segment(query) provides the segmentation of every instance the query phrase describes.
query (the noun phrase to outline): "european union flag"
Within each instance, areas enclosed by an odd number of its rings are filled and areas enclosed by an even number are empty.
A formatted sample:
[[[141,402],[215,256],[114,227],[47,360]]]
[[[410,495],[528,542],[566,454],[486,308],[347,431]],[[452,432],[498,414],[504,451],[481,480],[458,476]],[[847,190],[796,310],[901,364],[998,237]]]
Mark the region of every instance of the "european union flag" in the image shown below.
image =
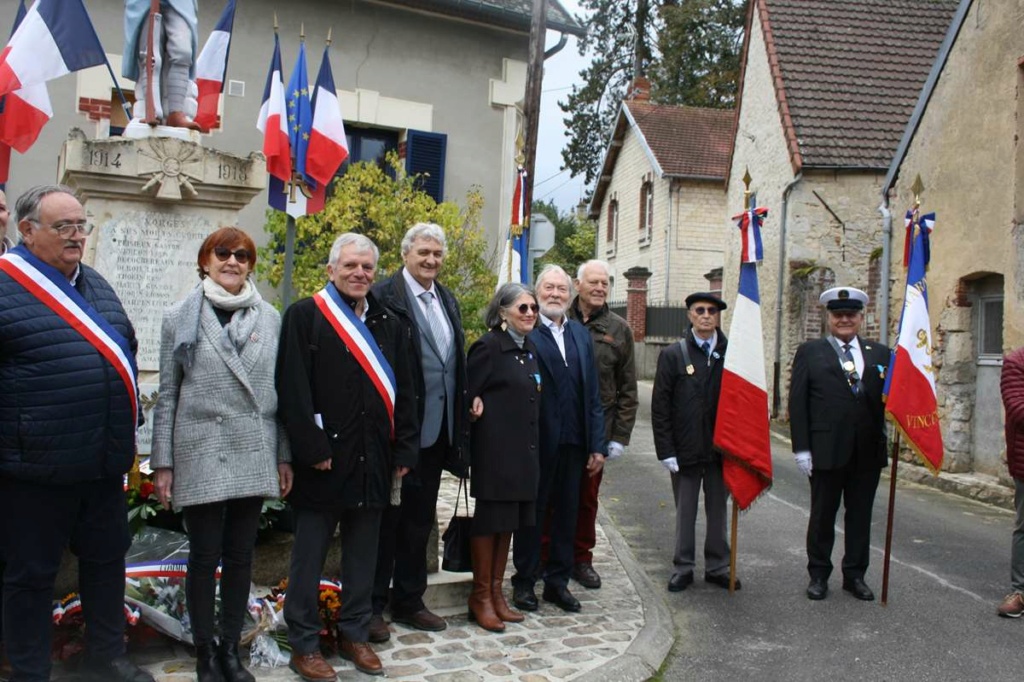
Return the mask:
[[[300,46],[299,54],[285,93],[288,117],[288,126],[291,149],[294,161],[293,170],[299,173],[311,187],[317,186],[315,181],[305,173],[307,147],[310,139],[313,118],[309,90],[309,82],[306,65],[306,56],[304,42]]]

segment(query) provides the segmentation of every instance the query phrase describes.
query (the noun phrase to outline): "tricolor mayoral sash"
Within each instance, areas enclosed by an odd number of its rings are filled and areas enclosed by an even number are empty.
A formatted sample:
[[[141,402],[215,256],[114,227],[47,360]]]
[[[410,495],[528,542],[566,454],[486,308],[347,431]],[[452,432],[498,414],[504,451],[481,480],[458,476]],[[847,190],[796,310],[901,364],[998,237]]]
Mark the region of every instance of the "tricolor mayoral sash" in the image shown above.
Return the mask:
[[[128,340],[123,336],[72,286],[64,275],[55,268],[36,257],[23,245],[19,245],[0,257],[0,268],[78,333],[102,355],[116,371],[122,380],[131,402],[133,421],[137,427],[138,410],[137,367]]]
[[[396,383],[394,372],[365,323],[357,317],[349,305],[344,301],[334,285],[330,283],[313,297],[315,304],[370,379],[384,403],[389,418],[391,439],[394,440],[394,409],[396,390]]]

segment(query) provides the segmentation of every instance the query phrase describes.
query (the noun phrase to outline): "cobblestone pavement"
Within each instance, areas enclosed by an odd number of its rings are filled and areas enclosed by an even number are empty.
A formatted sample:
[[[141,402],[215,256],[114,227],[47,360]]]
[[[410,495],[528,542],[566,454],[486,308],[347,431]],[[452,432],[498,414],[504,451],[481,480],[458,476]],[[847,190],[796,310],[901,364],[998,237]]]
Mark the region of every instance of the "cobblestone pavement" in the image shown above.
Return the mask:
[[[428,603],[446,600],[430,591],[447,590],[449,606],[434,609],[448,621],[448,629],[433,633],[417,631],[391,622],[391,641],[373,645],[384,666],[386,676],[391,679],[454,682],[485,680],[517,680],[523,682],[578,679],[599,680],[645,680],[659,667],[672,643],[672,624],[660,592],[656,593],[603,512],[598,523],[594,565],[604,583],[600,590],[587,590],[573,582],[569,587],[582,604],[582,611],[571,615],[541,600],[539,611],[527,614],[524,623],[508,623],[504,634],[490,633],[467,620],[465,601],[472,575],[443,573],[432,575]],[[193,658],[188,647],[165,639],[147,645],[144,650],[131,652],[132,658],[149,669],[160,682],[190,682],[195,679]],[[449,517],[458,485],[446,476],[437,512],[443,528]],[[370,679],[341,658],[328,659],[342,680]],[[258,680],[299,680],[288,668],[252,669]],[[72,679],[67,673],[57,670],[53,679]],[[506,593],[510,598],[511,586],[506,578]]]

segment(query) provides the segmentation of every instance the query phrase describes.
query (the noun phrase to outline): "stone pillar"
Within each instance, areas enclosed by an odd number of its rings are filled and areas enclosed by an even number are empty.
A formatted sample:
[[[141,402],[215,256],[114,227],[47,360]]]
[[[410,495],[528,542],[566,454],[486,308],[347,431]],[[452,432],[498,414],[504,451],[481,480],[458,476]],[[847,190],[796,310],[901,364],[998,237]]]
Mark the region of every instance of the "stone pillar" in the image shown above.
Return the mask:
[[[721,297],[722,293],[723,271],[723,267],[719,267],[713,269],[704,275],[704,278],[708,280],[708,291],[717,296]]]
[[[169,131],[161,127],[138,139],[116,138],[89,140],[79,129],[72,130],[60,153],[58,176],[61,182],[76,190],[95,229],[86,244],[85,262],[95,267],[113,285],[135,328],[139,343],[138,360],[142,404],[147,413],[147,425],[139,430],[139,454],[149,454],[151,417],[148,413],[155,403],[158,383],[160,333],[163,309],[182,298],[198,284],[196,253],[205,237],[220,227],[238,225],[238,212],[266,187],[265,159],[259,151],[242,158],[201,146],[198,134],[176,129]]]
[[[648,281],[653,273],[649,270],[640,266],[636,266],[623,273],[627,280],[627,322],[633,331],[634,342],[641,342],[645,340],[646,334],[646,316],[648,292]]]

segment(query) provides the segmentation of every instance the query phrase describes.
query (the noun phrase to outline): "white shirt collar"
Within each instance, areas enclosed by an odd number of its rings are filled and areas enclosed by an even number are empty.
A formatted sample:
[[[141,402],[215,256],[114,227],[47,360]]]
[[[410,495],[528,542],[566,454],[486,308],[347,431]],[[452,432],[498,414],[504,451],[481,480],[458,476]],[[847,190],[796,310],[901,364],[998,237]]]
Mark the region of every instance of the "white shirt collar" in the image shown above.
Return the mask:
[[[547,327],[554,332],[561,333],[563,332],[567,317],[563,316],[561,324],[557,323],[544,315],[540,314],[541,322]]]
[[[698,336],[691,326],[691,333],[697,345],[700,346],[706,341],[710,343],[710,347],[712,351],[717,347],[717,330],[715,330],[711,338],[707,339],[703,339]]]
[[[80,263],[79,265],[76,265],[76,268],[73,274],[69,280],[70,286],[75,287],[78,279],[82,271]]]
[[[851,352],[853,350],[861,351],[858,337],[855,335],[849,342],[845,342],[837,337],[832,336],[836,341],[841,349],[844,344],[849,344],[851,348]]]
[[[431,287],[428,289],[423,287],[409,272],[407,268],[403,268],[402,271],[404,279],[414,296],[418,299],[423,293],[428,292],[432,293],[436,297],[434,290],[433,282],[431,282]]]

